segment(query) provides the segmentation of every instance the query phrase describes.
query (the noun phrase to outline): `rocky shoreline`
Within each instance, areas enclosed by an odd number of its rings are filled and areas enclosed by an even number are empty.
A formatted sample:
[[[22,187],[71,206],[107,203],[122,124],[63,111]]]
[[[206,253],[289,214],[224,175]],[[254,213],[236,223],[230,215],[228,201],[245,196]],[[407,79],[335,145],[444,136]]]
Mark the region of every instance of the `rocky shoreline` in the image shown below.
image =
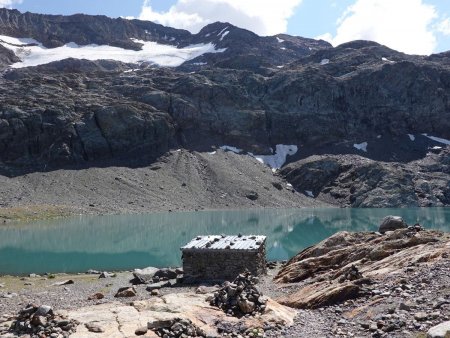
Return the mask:
[[[61,320],[76,320],[82,323],[73,337],[100,337],[114,336],[113,331],[125,326],[128,336],[142,335],[152,338],[154,333],[180,332],[188,336],[200,327],[204,330],[214,328],[217,336],[244,337],[413,337],[447,337],[438,333],[448,329],[450,317],[450,234],[422,229],[419,225],[407,227],[401,219],[392,218],[385,221],[379,232],[352,233],[340,232],[314,246],[304,250],[287,262],[269,263],[269,273],[257,280],[243,275],[232,284],[216,285],[183,285],[180,269],[150,269],[113,273],[102,273],[94,271],[73,275],[66,274],[20,277],[0,276],[0,337],[16,337],[7,329],[15,322],[17,314],[34,304],[33,311],[45,304],[55,310],[63,319],[39,318],[55,324],[53,337],[65,337],[62,331],[56,328]],[[222,301],[231,297],[229,285],[241,285],[247,296],[237,299],[238,308],[230,308]],[[154,330],[142,328],[152,317],[157,321],[169,318],[170,325],[154,321]],[[179,316],[177,310],[169,316],[171,307],[184,307],[192,316]],[[198,323],[199,314],[215,317],[216,322]],[[109,322],[111,313],[122,313],[117,322]],[[130,311],[139,314],[141,322],[130,319]],[[236,325],[235,316],[244,318],[246,325]],[[239,299],[248,299],[240,305]],[[140,314],[151,316],[143,319]],[[283,321],[273,322],[275,317]]]

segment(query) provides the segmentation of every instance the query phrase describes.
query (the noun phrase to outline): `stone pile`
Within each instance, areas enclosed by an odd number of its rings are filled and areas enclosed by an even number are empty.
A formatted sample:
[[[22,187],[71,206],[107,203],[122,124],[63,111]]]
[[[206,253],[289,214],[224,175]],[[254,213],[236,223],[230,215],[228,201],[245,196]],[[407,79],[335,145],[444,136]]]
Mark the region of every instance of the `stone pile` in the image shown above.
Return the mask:
[[[55,314],[50,306],[44,305],[38,306],[33,304],[29,304],[23,309],[19,313],[16,319],[12,323],[10,331],[20,336],[27,335],[31,338],[49,337],[56,338],[66,338],[76,331],[77,326],[79,323],[74,320],[70,320],[64,316]]]
[[[210,301],[210,305],[218,307],[228,314],[238,317],[241,317],[245,315],[253,315],[264,312],[266,308],[267,298],[265,298],[255,285],[258,281],[258,278],[252,276],[249,272],[241,274],[231,283],[226,281],[219,290],[214,293],[214,295]]]
[[[425,229],[418,223],[417,223],[412,226],[408,226],[409,231],[410,230],[413,230],[417,232],[419,231],[423,231]]]
[[[151,322],[148,323],[148,328],[154,331],[159,337],[168,338],[177,338],[200,337],[207,337],[204,331],[192,323],[192,321],[188,319],[177,318],[173,320],[163,320]]]
[[[221,321],[217,321],[215,324],[218,332],[222,337],[239,338],[265,337],[269,334],[276,337],[281,337],[280,330],[285,326],[283,322],[277,323],[266,323],[260,327],[249,327],[243,322],[233,323]]]
[[[348,271],[344,271],[342,275],[339,279],[339,282],[342,283],[346,281],[353,281],[358,280],[363,278],[363,276],[359,271],[359,270],[355,265],[351,265],[347,270]]]
[[[277,262],[275,261],[270,261],[266,262],[266,265],[268,269],[275,269],[277,266]]]

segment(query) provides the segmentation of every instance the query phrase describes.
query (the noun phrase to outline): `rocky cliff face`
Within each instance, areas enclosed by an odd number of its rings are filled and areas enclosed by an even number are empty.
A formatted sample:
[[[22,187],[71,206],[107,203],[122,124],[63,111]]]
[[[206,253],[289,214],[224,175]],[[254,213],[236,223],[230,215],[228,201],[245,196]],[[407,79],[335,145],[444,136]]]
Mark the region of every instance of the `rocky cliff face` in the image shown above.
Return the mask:
[[[281,170],[281,174],[284,178],[291,182],[298,191],[311,191],[313,196],[322,200],[335,201],[340,205],[346,207],[400,207],[405,206],[412,207],[443,206],[450,205],[450,183],[449,179],[450,171],[450,153],[447,149],[436,154],[431,153],[423,159],[406,163],[374,161],[357,155],[329,155],[313,156],[290,164]]]
[[[0,9],[0,35],[18,38],[34,38],[46,48],[60,47],[68,43],[110,45],[138,52],[148,40],[161,45],[180,48],[211,43],[218,52],[201,54],[175,67],[160,67],[145,61],[135,64],[110,60],[89,61],[72,58],[33,67],[13,69],[28,47],[24,44],[20,55],[12,44],[0,41],[0,63],[4,69],[0,81],[0,162],[6,172],[12,167],[55,168],[64,165],[90,165],[98,161],[123,159],[127,161],[146,158],[150,160],[176,147],[206,151],[224,144],[234,145],[252,153],[267,154],[277,144],[294,144],[299,146],[299,152],[314,154],[316,149],[327,149],[345,142],[352,144],[382,137],[397,137],[422,133],[450,139],[450,66],[447,53],[425,57],[405,55],[372,42],[356,41],[333,48],[325,42],[284,35],[261,37],[226,23],[216,23],[207,26],[197,34],[165,27],[148,22],[77,15],[68,17],[40,15]],[[356,202],[348,198],[343,205],[366,206],[363,201]],[[342,167],[346,159],[332,159],[332,166]],[[391,161],[387,156],[376,158],[369,147],[366,157]],[[438,201],[448,205],[448,196]],[[426,154],[427,145],[419,153]],[[448,181],[448,172],[441,179]],[[328,175],[326,169],[321,175]]]

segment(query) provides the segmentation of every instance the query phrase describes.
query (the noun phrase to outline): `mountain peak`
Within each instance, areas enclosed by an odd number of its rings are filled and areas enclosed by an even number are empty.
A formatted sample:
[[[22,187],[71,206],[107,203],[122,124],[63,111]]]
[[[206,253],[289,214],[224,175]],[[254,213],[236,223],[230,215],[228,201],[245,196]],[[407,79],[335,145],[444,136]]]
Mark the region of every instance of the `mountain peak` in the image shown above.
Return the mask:
[[[231,28],[236,28],[235,26],[227,22],[222,22],[218,21],[209,24],[205,26],[200,30],[199,34],[202,33],[206,33],[224,29],[228,28],[233,29]]]

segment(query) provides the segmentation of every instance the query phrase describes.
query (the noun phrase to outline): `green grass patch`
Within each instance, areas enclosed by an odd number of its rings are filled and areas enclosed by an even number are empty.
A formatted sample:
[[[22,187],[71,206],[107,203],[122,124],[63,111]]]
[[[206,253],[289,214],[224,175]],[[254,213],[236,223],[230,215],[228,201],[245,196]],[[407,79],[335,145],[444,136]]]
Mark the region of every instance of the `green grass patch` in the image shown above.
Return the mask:
[[[74,210],[64,206],[42,205],[32,205],[28,206],[10,207],[4,208],[0,208],[0,225],[13,222],[27,222],[31,221],[57,218],[70,216],[75,214]]]

